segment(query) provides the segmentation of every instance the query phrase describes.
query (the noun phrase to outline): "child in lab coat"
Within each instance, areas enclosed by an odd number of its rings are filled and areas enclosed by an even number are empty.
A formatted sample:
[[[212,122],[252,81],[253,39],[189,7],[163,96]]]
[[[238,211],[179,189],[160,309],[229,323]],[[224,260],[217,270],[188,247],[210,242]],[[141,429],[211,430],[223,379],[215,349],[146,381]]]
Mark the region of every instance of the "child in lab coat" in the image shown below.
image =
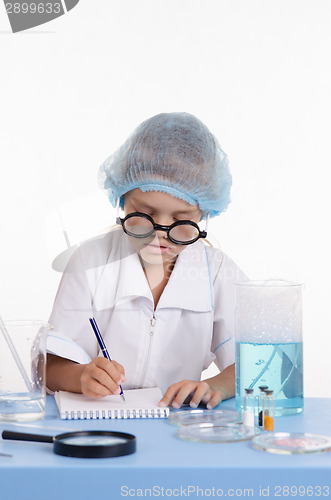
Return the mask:
[[[164,113],[143,121],[118,151],[108,158],[100,168],[100,179],[111,203],[125,210],[117,219],[118,226],[104,235],[82,244],[75,253],[62,277],[49,321],[53,328],[47,339],[47,385],[50,391],[62,390],[83,393],[90,397],[99,398],[120,392],[120,384],[122,389],[159,386],[164,395],[159,404],[178,408],[188,399],[192,408],[203,402],[211,409],[223,400],[234,396],[235,385],[234,364],[234,283],[247,279],[241,270],[222,252],[203,243],[209,217],[216,216],[228,207],[231,182],[227,159],[215,138],[201,121],[187,113]],[[91,316],[95,318],[113,360],[109,361],[102,356],[89,322]],[[214,360],[221,373],[202,382],[201,373]]]

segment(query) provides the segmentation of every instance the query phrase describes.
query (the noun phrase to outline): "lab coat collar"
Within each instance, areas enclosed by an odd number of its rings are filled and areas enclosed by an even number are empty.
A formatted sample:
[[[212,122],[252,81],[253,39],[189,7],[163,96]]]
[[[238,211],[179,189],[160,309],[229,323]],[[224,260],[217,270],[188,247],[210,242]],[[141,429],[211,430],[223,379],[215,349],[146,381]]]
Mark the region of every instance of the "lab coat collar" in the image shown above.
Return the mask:
[[[212,287],[206,249],[202,243],[197,242],[186,247],[179,255],[169,280],[160,298],[157,309],[170,308],[178,308],[202,312],[213,310]],[[136,297],[145,297],[153,303],[153,297],[141,265],[138,254],[132,251],[130,243],[126,235],[123,235],[122,244],[122,255],[127,256],[120,260],[120,269],[118,282],[118,286],[116,292],[115,302],[124,301],[129,298]]]
[[[169,280],[159,301],[158,308],[177,308],[200,312],[209,311],[213,309],[213,303],[212,288],[208,258],[205,246],[200,241],[186,247],[179,255]]]
[[[121,241],[121,259],[119,264],[120,266],[118,284],[115,300],[116,303],[123,300],[138,297],[145,297],[153,302],[153,297],[137,253],[132,247],[126,234],[123,233]]]

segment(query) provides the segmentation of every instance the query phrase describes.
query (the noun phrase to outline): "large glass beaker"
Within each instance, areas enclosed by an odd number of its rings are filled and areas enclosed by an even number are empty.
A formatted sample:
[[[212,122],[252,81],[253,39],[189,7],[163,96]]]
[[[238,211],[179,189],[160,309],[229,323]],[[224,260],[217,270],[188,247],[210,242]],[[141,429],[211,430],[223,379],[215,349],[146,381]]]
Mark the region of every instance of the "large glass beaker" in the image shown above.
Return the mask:
[[[13,321],[0,323],[0,421],[27,421],[43,418],[45,414],[46,394],[45,374],[46,356],[46,331],[52,327],[48,324],[40,321]]]
[[[236,284],[236,407],[238,411],[242,411],[242,400],[246,388],[253,388],[255,396],[259,394],[259,386],[266,386],[274,391],[275,401],[275,415],[283,415],[297,413],[303,411],[303,366],[302,333],[302,284],[281,280],[266,280],[264,281],[248,281]]]

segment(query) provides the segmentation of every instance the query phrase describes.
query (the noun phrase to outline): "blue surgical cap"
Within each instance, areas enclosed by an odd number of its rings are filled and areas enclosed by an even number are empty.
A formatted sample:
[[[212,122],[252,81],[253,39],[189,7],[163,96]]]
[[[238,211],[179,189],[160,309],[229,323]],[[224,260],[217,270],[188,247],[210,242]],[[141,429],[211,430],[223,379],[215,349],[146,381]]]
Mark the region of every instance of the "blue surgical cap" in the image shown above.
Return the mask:
[[[230,201],[230,192],[232,181],[228,166],[228,160],[226,155],[222,150],[217,140],[203,123],[193,115],[181,112],[159,114],[141,123],[121,147],[113,154],[104,161],[99,170],[99,183],[107,190],[108,198],[114,207],[119,197],[122,207],[124,202],[123,194],[137,188],[144,192],[149,191],[166,192],[193,205],[198,205],[203,213],[203,219],[208,213],[211,217],[218,215],[226,209]]]

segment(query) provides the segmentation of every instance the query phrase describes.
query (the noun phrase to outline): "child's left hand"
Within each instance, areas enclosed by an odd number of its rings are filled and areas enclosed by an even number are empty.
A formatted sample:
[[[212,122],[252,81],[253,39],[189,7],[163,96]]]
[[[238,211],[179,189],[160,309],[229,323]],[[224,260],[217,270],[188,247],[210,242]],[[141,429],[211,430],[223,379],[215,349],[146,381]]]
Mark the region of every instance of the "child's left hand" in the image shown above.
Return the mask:
[[[170,386],[159,403],[159,406],[171,406],[174,408],[180,408],[187,398],[191,395],[190,404],[191,408],[196,408],[202,402],[206,404],[208,409],[214,408],[216,406],[221,402],[223,398],[221,390],[212,390],[207,382],[201,381],[183,380]]]
[[[233,397],[235,393],[235,366],[233,363],[215,376],[202,381],[183,380],[170,386],[159,403],[159,406],[171,406],[174,408],[180,408],[187,398],[191,395],[190,404],[191,408],[196,408],[201,402],[205,403],[208,409],[214,408],[216,406],[223,400]]]

